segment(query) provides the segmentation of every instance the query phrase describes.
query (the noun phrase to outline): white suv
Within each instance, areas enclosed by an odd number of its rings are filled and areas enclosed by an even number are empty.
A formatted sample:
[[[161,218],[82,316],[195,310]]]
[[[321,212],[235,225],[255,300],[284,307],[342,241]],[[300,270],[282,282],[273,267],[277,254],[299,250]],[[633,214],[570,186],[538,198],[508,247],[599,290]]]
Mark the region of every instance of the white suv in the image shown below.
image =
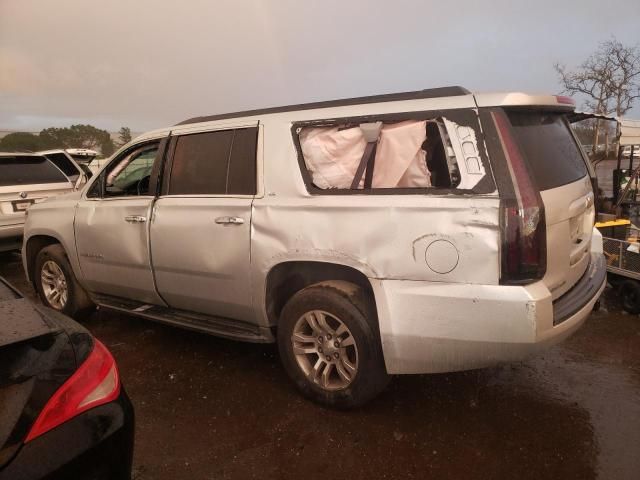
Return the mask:
[[[0,152],[0,252],[19,249],[22,243],[23,227],[27,209],[35,203],[40,202],[49,197],[73,191],[73,186],[63,172],[44,156],[27,153],[7,153]]]
[[[391,374],[442,372],[477,368],[520,359],[568,336],[584,322],[606,283],[601,238],[595,230],[591,171],[564,116],[575,108],[569,98],[515,93],[474,95],[460,87],[445,88],[197,118],[143,135],[120,149],[82,191],[32,207],[26,227],[23,255],[25,269],[46,304],[72,315],[94,304],[171,324],[249,342],[278,342],[284,368],[303,393],[322,404],[340,407],[359,406],[385,387]]]

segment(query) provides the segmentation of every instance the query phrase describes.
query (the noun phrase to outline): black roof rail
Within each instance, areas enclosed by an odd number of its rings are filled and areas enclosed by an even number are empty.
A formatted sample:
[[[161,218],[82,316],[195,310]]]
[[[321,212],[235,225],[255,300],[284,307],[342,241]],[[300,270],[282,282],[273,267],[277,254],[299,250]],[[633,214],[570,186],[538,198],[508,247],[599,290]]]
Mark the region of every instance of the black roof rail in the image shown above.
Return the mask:
[[[309,103],[244,111],[238,112],[196,117],[181,122],[175,125],[181,125],[250,116],[282,113],[290,111],[294,111],[346,106],[364,104],[421,99],[470,95],[470,91],[460,86],[450,86],[416,91],[359,97]]]

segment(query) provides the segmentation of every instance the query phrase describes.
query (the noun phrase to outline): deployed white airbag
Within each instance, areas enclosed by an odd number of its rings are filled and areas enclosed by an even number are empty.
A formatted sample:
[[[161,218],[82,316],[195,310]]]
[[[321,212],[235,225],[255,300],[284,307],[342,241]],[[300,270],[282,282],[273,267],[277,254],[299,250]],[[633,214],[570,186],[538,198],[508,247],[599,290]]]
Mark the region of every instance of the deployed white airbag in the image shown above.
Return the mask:
[[[337,126],[304,128],[298,136],[306,166],[312,177],[313,183],[318,187],[324,189],[336,188],[349,189],[367,144],[362,131],[359,127],[341,129]],[[430,175],[426,165],[426,153],[421,147],[426,138],[426,121],[415,121],[411,120],[383,126],[380,135],[376,151],[374,172],[372,182],[372,188],[425,188],[431,186]],[[359,188],[363,188],[364,180],[360,181]]]

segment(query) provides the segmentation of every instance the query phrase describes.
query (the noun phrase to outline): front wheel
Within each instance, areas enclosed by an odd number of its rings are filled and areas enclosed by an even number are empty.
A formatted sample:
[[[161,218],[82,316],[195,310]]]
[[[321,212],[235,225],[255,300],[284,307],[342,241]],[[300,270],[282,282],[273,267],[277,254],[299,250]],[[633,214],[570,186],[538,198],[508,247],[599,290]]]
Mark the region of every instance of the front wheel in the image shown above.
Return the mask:
[[[90,309],[93,305],[86,292],[78,282],[69,263],[65,252],[61,245],[53,244],[44,248],[37,254],[34,268],[33,277],[37,292],[44,305],[48,307],[74,317],[81,312]]]
[[[362,405],[383,390],[390,378],[385,369],[375,315],[370,303],[366,301],[362,289],[346,282],[327,282],[308,287],[295,294],[284,307],[278,327],[278,343],[282,362],[287,373],[305,396],[318,403],[335,408],[349,408]]]

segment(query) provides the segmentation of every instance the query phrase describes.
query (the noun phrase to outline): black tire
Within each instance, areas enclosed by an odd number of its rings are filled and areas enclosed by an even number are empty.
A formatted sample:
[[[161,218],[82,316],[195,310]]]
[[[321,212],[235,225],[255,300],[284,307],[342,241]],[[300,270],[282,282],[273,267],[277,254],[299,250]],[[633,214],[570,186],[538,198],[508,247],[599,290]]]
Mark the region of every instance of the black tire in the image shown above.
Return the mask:
[[[620,287],[620,293],[623,309],[631,314],[636,314],[640,313],[640,285],[637,281],[631,280],[625,280]]]
[[[387,385],[391,378],[387,373],[385,368],[375,308],[367,298],[362,289],[352,284],[340,280],[312,285],[296,293],[287,303],[282,312],[278,326],[278,344],[281,360],[286,371],[303,395],[315,402],[328,407],[343,409],[352,408],[362,405],[380,393]],[[343,388],[330,390],[316,383],[306,375],[295,357],[292,337],[296,324],[306,313],[319,310],[325,312],[341,321],[348,329],[357,349],[357,370],[350,383]]]
[[[84,289],[77,280],[70,265],[65,251],[61,245],[57,244],[53,244],[43,248],[37,254],[32,275],[33,281],[40,299],[45,306],[61,312],[67,315],[77,319],[78,315],[86,312],[94,308],[95,306]],[[64,275],[67,289],[67,299],[64,306],[53,305],[47,298],[44,292],[44,288],[42,278],[42,272],[43,266],[48,262],[52,262],[57,265]]]

